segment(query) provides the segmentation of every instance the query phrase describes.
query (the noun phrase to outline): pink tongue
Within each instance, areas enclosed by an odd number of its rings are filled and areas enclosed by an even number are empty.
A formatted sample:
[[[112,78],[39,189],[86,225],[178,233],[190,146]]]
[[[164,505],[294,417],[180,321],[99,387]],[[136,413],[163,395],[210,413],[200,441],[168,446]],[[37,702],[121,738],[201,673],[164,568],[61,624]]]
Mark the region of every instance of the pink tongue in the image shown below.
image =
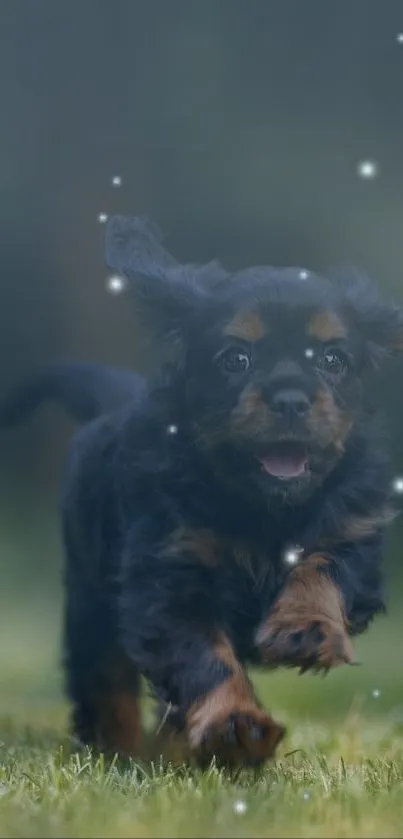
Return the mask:
[[[307,461],[305,456],[273,456],[271,457],[267,457],[260,460],[263,468],[267,473],[275,477],[285,479],[297,477],[303,473]]]

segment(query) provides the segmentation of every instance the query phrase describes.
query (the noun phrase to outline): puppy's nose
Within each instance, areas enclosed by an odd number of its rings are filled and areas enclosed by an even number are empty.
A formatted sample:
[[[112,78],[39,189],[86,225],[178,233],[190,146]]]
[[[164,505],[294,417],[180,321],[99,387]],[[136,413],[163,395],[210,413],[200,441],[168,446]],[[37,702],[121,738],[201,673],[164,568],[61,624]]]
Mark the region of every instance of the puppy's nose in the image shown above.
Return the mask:
[[[286,418],[299,417],[303,417],[308,411],[310,407],[310,402],[308,398],[301,390],[295,389],[283,389],[274,394],[271,401],[271,410],[279,416]]]

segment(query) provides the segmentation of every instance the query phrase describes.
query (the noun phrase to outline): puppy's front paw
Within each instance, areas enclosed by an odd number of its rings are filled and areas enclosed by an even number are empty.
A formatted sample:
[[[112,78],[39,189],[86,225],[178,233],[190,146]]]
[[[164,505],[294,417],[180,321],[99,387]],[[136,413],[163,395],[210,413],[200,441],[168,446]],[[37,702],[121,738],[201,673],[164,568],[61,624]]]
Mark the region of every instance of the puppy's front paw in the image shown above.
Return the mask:
[[[207,765],[214,756],[218,764],[230,767],[241,766],[257,766],[274,755],[276,747],[284,735],[285,729],[259,708],[253,701],[241,703],[239,708],[235,702],[226,707],[206,708],[206,701],[191,714],[188,727],[188,735],[190,744],[200,765]]]
[[[353,663],[354,656],[351,642],[343,623],[315,615],[315,619],[310,619],[301,620],[301,616],[289,614],[284,615],[279,612],[273,614],[259,630],[256,640],[261,652],[263,662],[272,666],[292,666],[299,667],[302,672],[311,669],[315,671],[325,671],[346,663]]]
[[[298,666],[302,672],[309,669],[326,671],[344,663],[353,663],[353,651],[347,628],[342,595],[340,589],[326,572],[328,564],[327,560],[319,555],[313,555],[300,563],[290,574],[283,589],[275,603],[272,612],[258,630],[256,642],[260,649],[263,663],[273,666]]]

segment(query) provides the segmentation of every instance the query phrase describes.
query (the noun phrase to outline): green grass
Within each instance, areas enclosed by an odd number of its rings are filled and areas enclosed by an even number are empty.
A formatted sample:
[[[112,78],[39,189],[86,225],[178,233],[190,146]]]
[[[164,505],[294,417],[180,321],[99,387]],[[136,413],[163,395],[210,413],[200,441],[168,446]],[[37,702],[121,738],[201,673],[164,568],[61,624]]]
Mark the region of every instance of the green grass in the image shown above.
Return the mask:
[[[283,755],[258,778],[245,774],[234,783],[214,768],[204,774],[159,765],[134,766],[125,771],[106,766],[101,758],[96,759],[85,753],[66,754],[56,729],[45,729],[33,718],[33,728],[10,726],[6,733],[5,763],[0,775],[0,830],[2,836],[157,837],[215,836],[308,837],[401,837],[403,809],[403,737],[391,725],[368,726],[358,717],[351,717],[341,729],[300,727],[295,730],[290,744],[300,748],[289,756]],[[237,802],[243,802],[245,813],[236,813]]]
[[[49,527],[47,509],[41,516],[32,505],[23,503],[25,526],[21,526],[20,509],[8,517],[0,510],[1,555],[6,565],[0,589],[0,837],[242,837],[403,837],[403,671],[401,581],[395,576],[390,593],[396,593],[389,618],[377,621],[373,629],[355,646],[363,667],[342,669],[323,679],[291,673],[260,675],[256,678],[259,695],[275,717],[287,724],[287,736],[273,765],[267,766],[259,777],[245,771],[234,781],[213,767],[205,774],[155,763],[132,764],[131,769],[105,765],[102,759],[85,752],[76,752],[68,737],[67,717],[58,662],[60,645],[60,549],[56,526]],[[396,567],[400,567],[400,548],[403,532],[396,541]],[[145,723],[151,726],[151,706],[146,702]],[[236,812],[236,802],[244,802],[245,813]]]
[[[62,695],[56,657],[59,644],[58,624],[53,619],[46,630],[39,621],[18,625],[18,636],[9,629],[3,636],[0,657],[0,837],[228,837],[403,837],[403,674],[401,649],[390,641],[395,636],[388,621],[382,622],[357,647],[364,666],[360,668],[346,668],[323,679],[291,673],[259,675],[256,680],[260,695],[276,717],[286,722],[288,733],[275,762],[258,775],[245,770],[234,781],[213,766],[204,775],[186,767],[174,768],[158,759],[153,763],[134,763],[128,767],[106,764],[102,758],[85,751],[77,752],[68,737],[67,708]],[[145,722],[148,727],[152,719],[150,704],[145,702]],[[245,812],[237,812],[238,801]]]
[[[0,835],[6,837],[115,837],[255,836],[260,837],[401,837],[403,821],[403,727],[401,722],[368,718],[354,711],[340,724],[292,721],[289,738],[277,761],[257,776],[245,771],[234,781],[213,767],[203,774],[184,768],[177,769],[159,762],[120,768],[86,752],[74,752],[65,735],[65,709],[53,704],[46,708],[34,707],[25,714],[11,714],[2,718],[1,729],[0,810]],[[246,812],[237,813],[237,802],[242,802]]]

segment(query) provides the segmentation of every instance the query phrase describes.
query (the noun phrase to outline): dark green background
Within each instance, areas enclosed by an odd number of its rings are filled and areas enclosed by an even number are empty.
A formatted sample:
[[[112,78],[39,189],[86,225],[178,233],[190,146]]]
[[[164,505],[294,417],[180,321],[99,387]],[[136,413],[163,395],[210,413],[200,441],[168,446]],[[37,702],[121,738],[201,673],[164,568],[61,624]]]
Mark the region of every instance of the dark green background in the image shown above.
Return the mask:
[[[0,7],[0,166],[1,188],[0,374],[2,395],[27,373],[56,358],[96,359],[148,369],[155,363],[124,296],[115,299],[104,292],[103,227],[96,221],[99,211],[152,215],[166,232],[168,247],[182,260],[202,261],[217,256],[231,268],[255,263],[296,264],[319,270],[342,263],[353,263],[377,278],[384,290],[403,302],[403,46],[396,37],[403,29],[403,4],[397,0],[201,0],[2,0]],[[59,411],[48,407],[20,432],[0,436],[0,524],[0,675],[3,696],[20,684],[23,697],[27,675],[55,672],[60,641],[61,559],[57,513],[59,478],[72,428]],[[397,678],[402,671],[401,523],[392,529],[388,560],[391,613],[363,642],[364,667],[338,677],[347,704],[356,691],[383,683],[390,702],[395,701]],[[388,416],[396,474],[402,473],[403,361],[397,360],[386,369],[373,394]],[[369,158],[379,163],[379,177],[367,182],[356,175],[357,162]],[[110,186],[115,173],[124,179],[120,190]]]

